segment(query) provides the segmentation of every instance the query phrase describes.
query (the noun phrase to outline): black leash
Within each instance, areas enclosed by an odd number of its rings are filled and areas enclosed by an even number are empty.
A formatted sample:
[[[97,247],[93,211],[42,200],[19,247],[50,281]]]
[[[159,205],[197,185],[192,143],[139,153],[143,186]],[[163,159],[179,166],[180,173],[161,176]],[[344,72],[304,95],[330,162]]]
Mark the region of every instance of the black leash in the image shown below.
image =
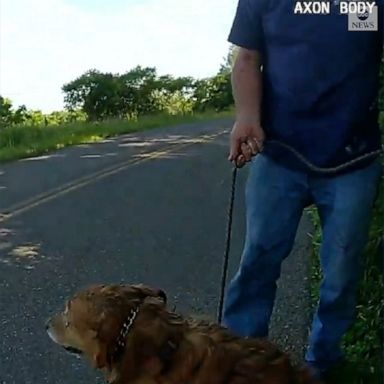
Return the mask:
[[[226,243],[223,261],[221,280],[219,304],[218,308],[217,319],[218,323],[221,324],[223,315],[224,300],[225,294],[227,277],[228,271],[229,257],[231,242],[233,215],[238,168],[235,165],[232,172],[232,178],[231,189],[226,232]],[[382,153],[382,149],[368,153],[336,167],[328,168],[317,167],[291,146],[279,141],[271,140],[264,143],[267,145],[271,144],[278,145],[290,151],[303,163],[311,170],[318,173],[329,174],[336,173],[360,162],[377,156]]]
[[[286,149],[292,153],[305,165],[312,171],[317,173],[328,174],[333,174],[343,170],[351,166],[359,163],[366,160],[376,157],[382,153],[382,149],[375,150],[360,156],[338,166],[326,168],[316,166],[313,164],[298,151],[291,146],[285,143],[281,142],[277,140],[267,140],[264,145],[276,145],[282,147]]]
[[[237,174],[238,169],[235,165],[232,172],[232,178],[230,200],[228,212],[227,228],[226,235],[226,245],[222,270],[221,281],[221,288],[219,304],[218,312],[217,316],[218,322],[220,325],[222,321],[225,292],[228,270],[229,256],[231,241],[232,226],[233,218],[233,211],[235,198]]]

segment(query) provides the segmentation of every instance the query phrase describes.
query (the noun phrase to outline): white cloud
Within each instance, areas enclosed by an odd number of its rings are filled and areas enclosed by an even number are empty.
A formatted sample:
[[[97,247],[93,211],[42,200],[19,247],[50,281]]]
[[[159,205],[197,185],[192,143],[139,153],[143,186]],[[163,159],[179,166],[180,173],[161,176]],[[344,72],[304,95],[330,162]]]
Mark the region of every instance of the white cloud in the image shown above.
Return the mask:
[[[139,64],[145,66],[156,66],[160,74],[187,75],[203,77],[215,74],[228,49],[227,37],[238,0],[119,0],[120,5],[106,9],[106,7],[90,9],[84,6],[76,6],[77,0],[2,0],[0,14],[0,94],[12,99],[16,105],[25,104],[30,108],[42,109],[46,111],[63,108],[62,85],[92,68],[113,72],[124,72]]]

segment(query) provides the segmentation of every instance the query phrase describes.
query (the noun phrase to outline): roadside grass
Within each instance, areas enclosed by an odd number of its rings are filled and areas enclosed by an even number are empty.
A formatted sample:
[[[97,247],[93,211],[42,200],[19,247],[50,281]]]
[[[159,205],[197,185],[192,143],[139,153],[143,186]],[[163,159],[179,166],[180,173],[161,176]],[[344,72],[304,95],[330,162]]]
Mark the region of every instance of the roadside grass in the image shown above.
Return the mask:
[[[329,383],[334,384],[378,384],[383,382],[383,319],[384,297],[383,270],[383,258],[384,246],[383,242],[384,192],[384,177],[380,186],[379,195],[375,205],[370,231],[369,241],[364,252],[364,269],[359,288],[356,321],[344,337],[343,346],[346,357],[346,363],[330,374]],[[319,218],[316,210],[311,208],[310,212],[315,228],[313,239],[312,276],[311,296],[314,306],[318,300],[318,293],[322,277],[320,268],[319,253],[321,238],[321,231]]]
[[[233,111],[217,112],[208,111],[204,113],[172,116],[164,114],[142,117],[136,120],[114,120],[99,122],[76,122],[57,126],[32,126],[24,125],[7,127],[0,129],[0,162],[4,162],[22,158],[42,155],[52,151],[73,145],[96,142],[107,138],[123,134],[186,123],[200,122],[233,116]]]

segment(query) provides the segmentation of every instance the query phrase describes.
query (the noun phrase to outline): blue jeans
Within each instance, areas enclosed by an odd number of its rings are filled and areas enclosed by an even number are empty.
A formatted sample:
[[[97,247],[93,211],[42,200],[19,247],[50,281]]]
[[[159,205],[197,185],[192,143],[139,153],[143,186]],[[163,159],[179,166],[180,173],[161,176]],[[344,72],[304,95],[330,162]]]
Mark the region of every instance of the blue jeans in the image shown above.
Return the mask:
[[[238,271],[228,287],[224,309],[223,324],[240,336],[264,337],[268,335],[269,323],[275,299],[276,283],[280,275],[282,261],[287,257],[292,249],[298,225],[305,207],[312,203],[317,206],[321,220],[322,231],[321,264],[324,278],[320,290],[320,300],[313,322],[306,356],[306,360],[316,365],[321,369],[325,369],[341,358],[340,342],[343,335],[354,319],[356,289],[361,270],[362,252],[367,240],[372,209],[381,172],[381,165],[377,160],[365,168],[334,176],[314,175],[285,168],[264,155],[259,155],[252,161],[246,188],[247,226],[244,249]]]

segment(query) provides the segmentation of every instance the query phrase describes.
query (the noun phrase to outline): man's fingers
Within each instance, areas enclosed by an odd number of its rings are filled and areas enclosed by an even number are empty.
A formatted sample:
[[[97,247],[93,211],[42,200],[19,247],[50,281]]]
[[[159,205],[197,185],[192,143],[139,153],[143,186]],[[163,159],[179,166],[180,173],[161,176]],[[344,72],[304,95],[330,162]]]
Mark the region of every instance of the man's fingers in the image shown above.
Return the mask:
[[[239,167],[243,166],[247,162],[251,161],[253,156],[255,156],[263,150],[264,133],[262,127],[256,123],[242,122],[240,118],[240,121],[235,123],[230,136],[230,153],[228,159],[233,162],[235,162]]]
[[[233,161],[239,156],[239,152],[238,148],[234,147],[234,149],[231,145],[230,153],[228,159],[229,161]]]
[[[244,141],[240,138],[235,136],[231,136],[230,143],[230,151],[229,160],[232,161],[233,161],[240,155],[241,151],[241,143]]]
[[[255,141],[258,147],[258,152],[262,152],[264,148],[264,140],[260,140],[255,138]]]
[[[229,157],[229,161],[234,161],[239,168],[243,167],[246,163],[251,161],[253,156],[257,155],[260,151],[259,146],[256,139],[247,139],[247,141],[245,142],[241,140],[233,141],[231,139],[231,149]]]
[[[241,148],[241,152],[244,157],[246,161],[247,162],[251,161],[253,154],[251,147],[246,143],[242,143]]]
[[[246,143],[250,149],[253,156],[257,154],[258,152],[258,147],[254,139],[248,139]]]
[[[244,156],[242,155],[240,155],[236,158],[235,163],[237,168],[241,168],[246,164],[246,160]]]
[[[255,138],[249,138],[246,142],[251,149],[253,157],[254,156],[258,154],[258,153],[262,151],[263,147],[263,143],[257,139]]]

